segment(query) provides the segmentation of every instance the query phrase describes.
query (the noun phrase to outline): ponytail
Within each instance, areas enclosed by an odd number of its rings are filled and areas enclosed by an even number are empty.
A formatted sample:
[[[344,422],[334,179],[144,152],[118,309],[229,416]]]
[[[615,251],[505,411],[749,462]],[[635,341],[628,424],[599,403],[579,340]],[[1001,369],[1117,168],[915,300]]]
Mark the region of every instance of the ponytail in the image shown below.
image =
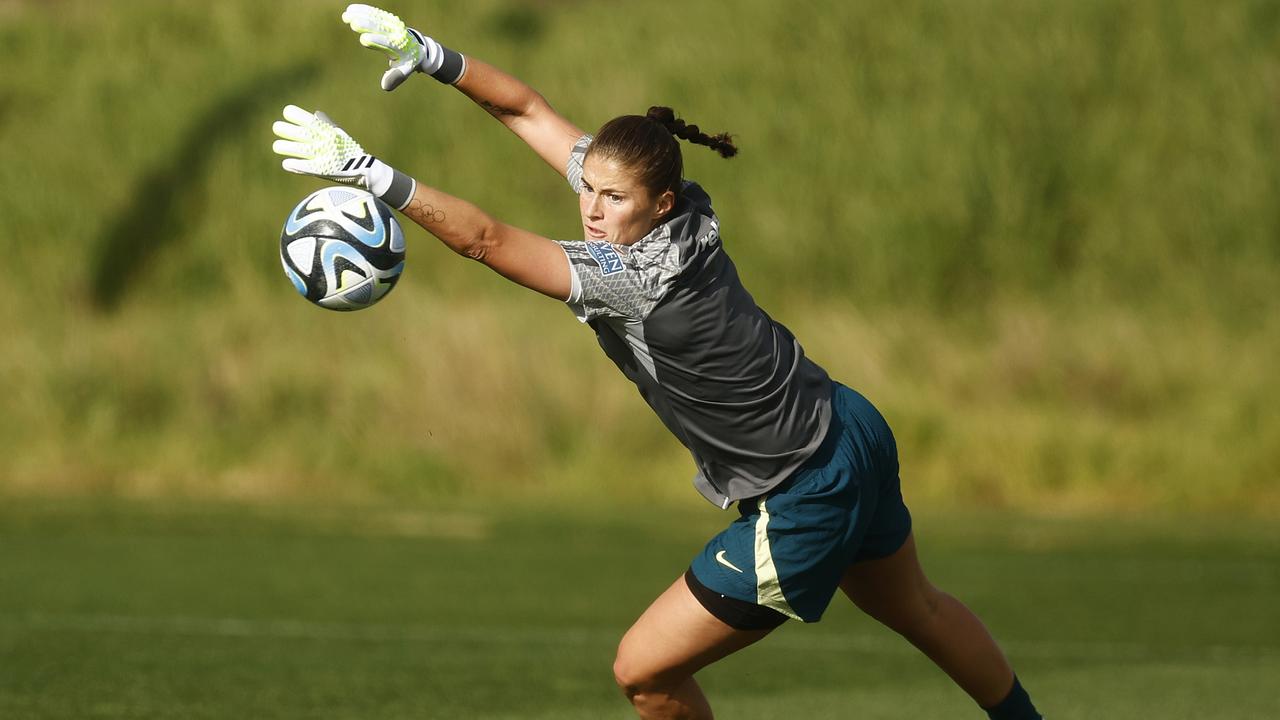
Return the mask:
[[[678,138],[695,144],[709,147],[725,158],[734,157],[738,151],[730,135],[724,133],[712,136],[703,133],[696,125],[688,124],[676,118],[673,110],[668,107],[656,106],[650,108],[646,115],[627,115],[616,118],[605,124],[595,136],[588,150],[588,155],[608,158],[629,169],[641,184],[656,196],[666,191],[679,193],[683,174],[683,162]]]
[[[663,106],[654,106],[649,108],[646,117],[660,123],[674,136],[694,144],[706,146],[720,154],[724,158],[730,158],[736,156],[738,150],[732,141],[732,136],[726,132],[711,136],[704,134],[696,124],[688,124],[683,120],[677,119],[672,108]]]

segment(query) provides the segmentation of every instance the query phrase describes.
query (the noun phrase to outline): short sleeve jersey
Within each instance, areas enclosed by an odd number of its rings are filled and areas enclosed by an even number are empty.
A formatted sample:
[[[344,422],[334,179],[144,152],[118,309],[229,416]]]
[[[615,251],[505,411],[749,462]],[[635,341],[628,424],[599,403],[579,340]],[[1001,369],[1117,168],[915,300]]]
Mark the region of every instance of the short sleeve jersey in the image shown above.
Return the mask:
[[[630,247],[599,241],[561,241],[572,270],[572,290],[567,302],[577,317],[593,329],[601,346],[673,434],[690,450],[699,471],[693,482],[701,494],[719,507],[767,492],[799,468],[820,446],[831,418],[831,384],[826,371],[808,359],[792,334],[755,304],[721,244],[720,229],[709,197],[697,183],[684,182],[675,206],[664,222]],[[586,135],[573,147],[566,174],[573,191],[581,193],[583,162],[592,137]]]

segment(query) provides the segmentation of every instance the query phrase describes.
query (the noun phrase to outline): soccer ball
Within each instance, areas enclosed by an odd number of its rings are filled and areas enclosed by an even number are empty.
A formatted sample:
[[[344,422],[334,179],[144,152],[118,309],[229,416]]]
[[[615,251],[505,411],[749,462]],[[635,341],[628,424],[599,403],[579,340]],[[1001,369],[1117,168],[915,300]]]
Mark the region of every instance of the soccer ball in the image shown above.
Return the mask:
[[[313,303],[329,310],[350,311],[369,307],[389,293],[399,279],[404,266],[405,248],[403,232],[389,207],[368,192],[356,188],[328,187],[312,193],[299,202],[290,213],[281,233],[280,256],[285,272],[301,295]]]

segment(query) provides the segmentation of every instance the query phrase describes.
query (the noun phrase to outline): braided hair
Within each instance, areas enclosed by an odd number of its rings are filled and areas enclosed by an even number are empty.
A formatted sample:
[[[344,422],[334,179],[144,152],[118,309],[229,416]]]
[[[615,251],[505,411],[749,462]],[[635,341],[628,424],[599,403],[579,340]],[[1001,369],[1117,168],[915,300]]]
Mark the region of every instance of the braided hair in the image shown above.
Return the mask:
[[[609,121],[597,132],[587,155],[607,158],[630,170],[639,182],[656,197],[666,191],[679,192],[683,173],[682,156],[677,138],[713,149],[725,158],[734,157],[738,151],[729,134],[706,135],[698,126],[677,118],[670,107],[654,106],[644,115],[624,115]]]
[[[661,106],[651,106],[645,117],[659,122],[676,137],[685,140],[694,144],[707,146],[719,153],[723,158],[730,158],[735,156],[738,150],[732,141],[732,136],[727,133],[722,133],[712,136],[703,133],[696,124],[688,124],[683,120],[677,118],[672,108]]]

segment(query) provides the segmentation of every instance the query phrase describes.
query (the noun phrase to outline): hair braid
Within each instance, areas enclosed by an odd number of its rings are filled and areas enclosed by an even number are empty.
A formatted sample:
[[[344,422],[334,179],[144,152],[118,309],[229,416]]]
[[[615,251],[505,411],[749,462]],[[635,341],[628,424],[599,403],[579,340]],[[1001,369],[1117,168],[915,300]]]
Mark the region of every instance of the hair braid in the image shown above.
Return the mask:
[[[605,157],[618,163],[629,170],[637,180],[655,196],[667,191],[679,194],[683,177],[683,161],[679,139],[710,147],[726,158],[736,155],[737,149],[728,133],[708,137],[696,126],[677,119],[673,110],[668,107],[654,106],[644,115],[626,115],[615,118],[602,126],[589,146],[586,157]]]
[[[663,106],[654,106],[650,108],[645,116],[660,123],[674,136],[692,143],[709,147],[725,158],[733,157],[737,154],[738,150],[732,141],[732,136],[727,133],[721,133],[713,136],[703,133],[696,124],[690,124],[681,119],[677,119],[672,108]]]

